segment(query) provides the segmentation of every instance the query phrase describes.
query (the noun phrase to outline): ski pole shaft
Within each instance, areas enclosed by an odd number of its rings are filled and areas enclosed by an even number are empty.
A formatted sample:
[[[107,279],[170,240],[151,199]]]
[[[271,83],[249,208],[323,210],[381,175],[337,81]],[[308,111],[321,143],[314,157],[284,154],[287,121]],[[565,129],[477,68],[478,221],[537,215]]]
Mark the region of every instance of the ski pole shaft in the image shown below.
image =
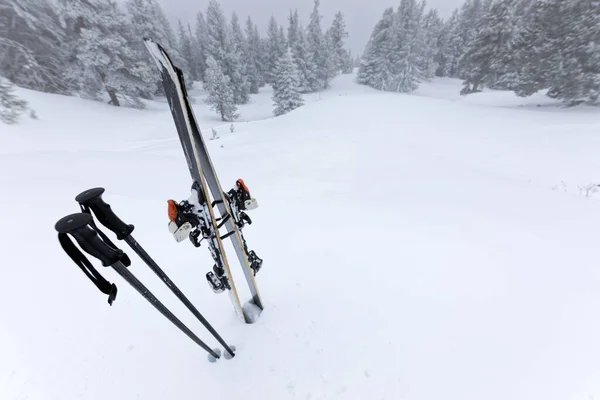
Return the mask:
[[[120,261],[112,265],[113,269],[124,279],[164,316],[183,332],[185,334],[214,358],[219,359],[220,357],[214,350],[209,347],[199,338],[185,325],[167,308],[128,270]]]
[[[91,215],[84,213],[80,213],[71,215],[63,221],[60,230],[65,233],[71,234],[76,240],[82,249],[90,255],[100,260],[104,266],[111,266],[120,275],[152,305],[192,340],[216,359],[221,357],[209,347],[190,330],[155,297],[125,266],[121,261],[124,254],[121,250],[112,248],[100,239],[96,231],[89,225],[92,221]]]
[[[134,229],[133,225],[127,224],[120,219],[114,212],[109,204],[105,202],[102,196],[105,190],[104,188],[92,188],[81,193],[75,198],[82,207],[89,207],[97,217],[100,222],[110,230],[114,232],[119,240],[124,240],[165,284],[216,339],[232,357],[236,356],[231,348],[197,309],[142,247],[133,237],[131,233]]]
[[[188,309],[205,327],[225,349],[233,358],[235,355],[232,349],[216,331],[212,326],[189,300],[169,277],[147,253],[139,243],[130,235],[124,239],[137,254],[179,299]]]

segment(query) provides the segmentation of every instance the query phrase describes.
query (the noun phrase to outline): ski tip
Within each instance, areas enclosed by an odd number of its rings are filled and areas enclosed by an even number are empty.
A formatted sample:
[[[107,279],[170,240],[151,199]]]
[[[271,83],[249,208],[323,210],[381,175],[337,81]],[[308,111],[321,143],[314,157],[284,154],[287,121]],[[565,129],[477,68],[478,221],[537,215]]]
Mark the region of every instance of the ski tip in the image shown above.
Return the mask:
[[[161,70],[167,67],[163,64],[165,64],[166,60],[165,52],[161,45],[150,38],[145,37],[144,40],[144,44],[146,48],[152,57],[160,72]]]

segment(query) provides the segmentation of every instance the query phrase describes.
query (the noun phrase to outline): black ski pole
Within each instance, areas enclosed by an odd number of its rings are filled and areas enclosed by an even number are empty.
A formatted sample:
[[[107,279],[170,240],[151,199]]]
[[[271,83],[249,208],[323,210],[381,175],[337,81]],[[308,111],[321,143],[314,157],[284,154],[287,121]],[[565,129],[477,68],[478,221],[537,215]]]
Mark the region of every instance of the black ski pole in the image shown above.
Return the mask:
[[[188,328],[157,299],[126,267],[122,262],[124,254],[121,250],[113,248],[108,245],[100,238],[95,230],[90,226],[93,222],[92,216],[87,213],[76,213],[64,217],[55,224],[55,228],[59,234],[59,238],[64,248],[64,237],[68,234],[74,237],[82,249],[90,255],[101,261],[103,266],[110,266],[128,283],[137,291],[164,316],[176,326],[191,339],[209,354],[209,361],[214,362],[220,358],[220,351],[211,349]],[[112,301],[116,295],[116,287],[112,296]],[[69,255],[75,260],[70,252]]]
[[[229,355],[225,358],[232,358],[236,355],[234,354],[235,346],[229,346],[206,319],[176,285],[172,281],[168,276],[148,254],[144,249],[133,237],[131,233],[134,229],[133,225],[124,223],[113,211],[110,205],[103,200],[102,195],[106,189],[100,187],[91,189],[85,191],[76,196],[76,200],[80,205],[83,211],[87,213],[91,209],[101,224],[116,234],[118,240],[124,240],[179,299],[190,311],[205,327],[225,349]]]

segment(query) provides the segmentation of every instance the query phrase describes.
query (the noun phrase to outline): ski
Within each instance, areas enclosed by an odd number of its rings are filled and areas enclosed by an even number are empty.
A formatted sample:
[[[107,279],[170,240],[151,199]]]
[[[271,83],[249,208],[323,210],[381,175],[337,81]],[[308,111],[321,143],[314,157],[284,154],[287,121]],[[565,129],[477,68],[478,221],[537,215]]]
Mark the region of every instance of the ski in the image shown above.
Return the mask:
[[[262,311],[263,305],[255,278],[255,274],[263,263],[254,251],[249,250],[240,229],[250,220],[236,202],[236,195],[239,185],[227,194],[222,189],[198,126],[186,92],[182,71],[172,63],[170,58],[164,49],[152,39],[144,38],[144,43],[154,60],[160,72],[165,92],[172,114],[181,144],[193,182],[190,198],[179,203],[169,199],[169,228],[177,241],[182,241],[188,236],[195,246],[199,247],[202,240],[206,240],[215,263],[213,269],[206,275],[208,283],[217,294],[227,290],[236,313],[241,320],[247,323],[254,323]],[[224,248],[223,241],[226,237],[230,238],[243,271],[252,296],[246,305],[242,306]],[[245,200],[241,208],[247,207],[251,210],[257,203],[251,198]],[[224,225],[227,231],[224,235],[218,231]],[[214,209],[215,205],[219,214],[218,218]]]

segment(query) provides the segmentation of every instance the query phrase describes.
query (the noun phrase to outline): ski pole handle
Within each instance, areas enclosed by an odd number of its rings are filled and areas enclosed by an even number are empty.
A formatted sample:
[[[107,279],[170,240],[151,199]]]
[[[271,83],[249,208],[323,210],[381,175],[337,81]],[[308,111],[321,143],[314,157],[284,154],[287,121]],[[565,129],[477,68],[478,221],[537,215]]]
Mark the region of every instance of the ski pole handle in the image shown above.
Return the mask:
[[[99,187],[91,189],[85,191],[76,196],[76,201],[82,206],[86,206],[90,208],[101,223],[108,229],[115,233],[119,241],[130,235],[134,229],[133,225],[124,223],[112,210],[111,206],[102,199],[102,195],[106,189]]]
[[[76,213],[64,217],[56,223],[55,228],[58,232],[72,235],[76,240],[82,249],[90,255],[100,260],[104,266],[110,266],[121,260],[124,254],[121,250],[112,248],[100,239],[96,231],[89,226],[92,221],[91,215],[84,213]]]

